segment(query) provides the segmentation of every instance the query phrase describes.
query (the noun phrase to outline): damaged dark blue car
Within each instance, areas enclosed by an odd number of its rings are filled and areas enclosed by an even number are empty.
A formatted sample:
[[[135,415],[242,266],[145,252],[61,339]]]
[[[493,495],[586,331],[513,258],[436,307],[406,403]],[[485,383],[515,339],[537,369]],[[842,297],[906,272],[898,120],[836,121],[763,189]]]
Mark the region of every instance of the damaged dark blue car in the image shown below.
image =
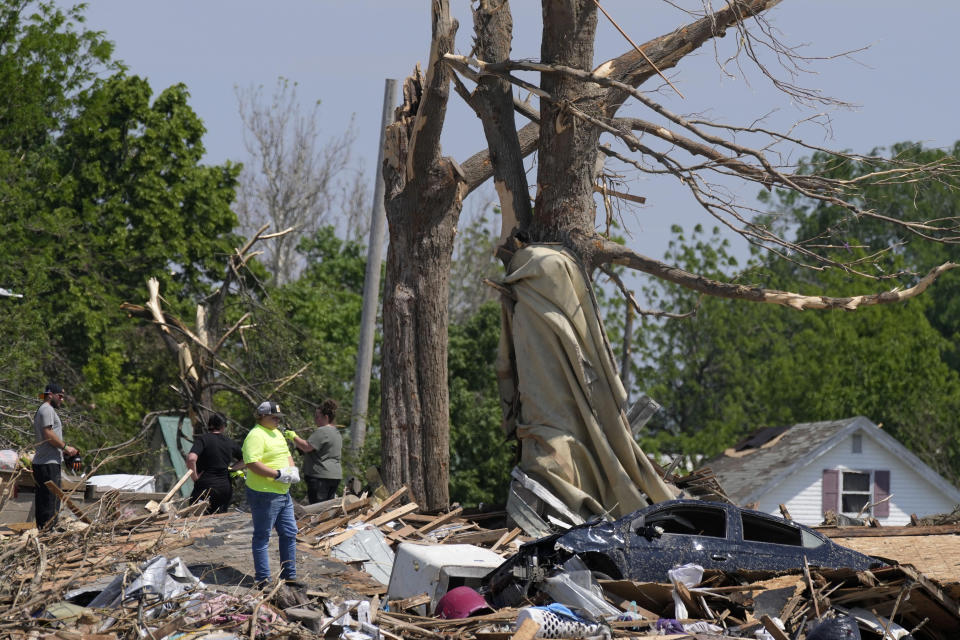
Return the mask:
[[[518,552],[483,579],[487,592],[496,606],[514,605],[530,594],[530,587],[573,556],[578,556],[597,577],[650,582],[669,582],[668,570],[683,564],[694,563],[708,570],[720,570],[730,573],[802,571],[805,561],[812,568],[865,570],[884,565],[882,561],[837,544],[806,526],[761,512],[739,508],[730,504],[692,500],[673,500],[652,505],[612,522],[589,523],[524,544]]]

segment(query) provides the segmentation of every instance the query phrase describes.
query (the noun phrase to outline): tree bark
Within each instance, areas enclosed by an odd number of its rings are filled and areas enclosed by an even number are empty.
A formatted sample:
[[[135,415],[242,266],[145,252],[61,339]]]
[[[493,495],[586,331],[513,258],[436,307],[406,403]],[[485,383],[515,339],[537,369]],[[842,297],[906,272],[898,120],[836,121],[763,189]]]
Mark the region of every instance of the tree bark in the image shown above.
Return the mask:
[[[541,87],[555,99],[541,102],[541,114],[536,203],[527,236],[535,242],[562,241],[571,230],[593,230],[595,211],[593,196],[594,172],[600,130],[570,115],[565,108],[569,104],[579,104],[600,88],[560,74],[546,73],[541,76]],[[541,48],[541,61],[547,64],[559,64],[588,71],[593,64],[594,40],[597,23],[597,10],[592,0],[543,0],[543,32]]]
[[[479,77],[477,88],[466,100],[476,111],[481,120],[488,145],[489,160],[493,167],[494,181],[501,205],[502,227],[499,244],[503,244],[515,228],[527,228],[531,220],[531,209],[526,174],[523,168],[524,151],[516,128],[512,87],[507,80],[490,75]],[[512,39],[512,16],[508,0],[481,0],[474,14],[476,50],[483,59],[497,62],[509,59]]]
[[[446,0],[432,2],[433,39],[426,79],[416,73],[404,85],[404,104],[398,111],[397,120],[388,130],[383,171],[386,188],[386,208],[390,240],[387,258],[384,300],[381,429],[381,475],[392,492],[406,483],[418,504],[429,510],[443,509],[449,505],[449,399],[447,381],[448,282],[455,231],[466,190],[463,171],[452,159],[441,157],[439,140],[449,93],[449,71],[441,61],[443,55],[451,50],[457,25],[450,17]]]

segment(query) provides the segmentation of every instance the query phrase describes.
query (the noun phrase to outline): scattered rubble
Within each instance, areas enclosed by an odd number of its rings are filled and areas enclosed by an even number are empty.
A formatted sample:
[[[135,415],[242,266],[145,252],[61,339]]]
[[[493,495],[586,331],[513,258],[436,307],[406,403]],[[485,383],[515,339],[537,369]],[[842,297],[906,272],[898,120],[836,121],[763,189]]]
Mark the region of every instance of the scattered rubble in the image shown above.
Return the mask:
[[[423,514],[404,489],[391,495],[350,497],[298,508],[298,559],[305,588],[275,583],[260,591],[250,578],[249,515],[241,512],[208,516],[172,497],[152,511],[119,509],[116,492],[106,494],[82,512],[89,524],[65,511],[57,530],[38,532],[27,524],[0,525],[0,637],[105,640],[113,638],[189,639],[342,637],[352,640],[401,638],[502,640],[541,637],[591,637],[746,638],[805,640],[855,637],[942,640],[959,636],[960,614],[957,599],[960,553],[954,552],[960,526],[952,522],[913,527],[915,536],[871,527],[822,528],[819,533],[863,553],[891,558],[892,564],[867,570],[810,568],[791,571],[729,571],[690,566],[673,569],[667,581],[647,582],[596,575],[580,564],[541,565],[543,584],[514,606],[493,610],[472,606],[477,615],[460,620],[432,616],[444,591],[458,587],[479,589],[483,571],[467,571],[474,554],[487,560],[515,556],[523,543],[536,541],[507,525],[504,512],[470,514],[458,507],[441,514]],[[923,561],[911,566],[912,550],[928,538],[940,539],[939,569],[927,575]],[[893,539],[882,554],[857,546]]]

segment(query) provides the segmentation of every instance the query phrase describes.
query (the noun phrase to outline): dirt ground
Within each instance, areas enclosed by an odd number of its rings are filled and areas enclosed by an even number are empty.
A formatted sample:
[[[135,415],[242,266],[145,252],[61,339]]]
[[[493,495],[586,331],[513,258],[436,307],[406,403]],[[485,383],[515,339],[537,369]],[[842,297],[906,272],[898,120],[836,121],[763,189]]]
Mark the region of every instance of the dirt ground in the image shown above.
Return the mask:
[[[253,586],[254,571],[251,547],[252,524],[249,513],[235,512],[204,517],[197,531],[210,531],[193,537],[193,543],[170,552],[170,556],[179,556],[197,577],[210,584],[245,586]],[[350,598],[359,597],[348,586],[359,578],[357,570],[343,562],[323,555],[300,543],[297,552],[297,579],[310,590]],[[280,564],[277,539],[274,533],[270,541],[271,571],[276,578]]]

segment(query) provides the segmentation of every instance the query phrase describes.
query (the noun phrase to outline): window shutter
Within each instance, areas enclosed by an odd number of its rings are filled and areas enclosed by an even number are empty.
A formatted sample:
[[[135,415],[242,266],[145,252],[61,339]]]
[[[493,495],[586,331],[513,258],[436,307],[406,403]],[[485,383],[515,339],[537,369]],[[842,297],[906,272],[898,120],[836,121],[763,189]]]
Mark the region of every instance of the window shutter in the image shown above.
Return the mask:
[[[873,516],[880,518],[889,517],[890,509],[889,501],[879,502],[890,495],[890,470],[874,470],[874,492],[873,501],[875,505],[873,508]]]
[[[824,469],[822,477],[822,514],[826,514],[827,511],[839,512],[838,502],[839,502],[839,470]]]

